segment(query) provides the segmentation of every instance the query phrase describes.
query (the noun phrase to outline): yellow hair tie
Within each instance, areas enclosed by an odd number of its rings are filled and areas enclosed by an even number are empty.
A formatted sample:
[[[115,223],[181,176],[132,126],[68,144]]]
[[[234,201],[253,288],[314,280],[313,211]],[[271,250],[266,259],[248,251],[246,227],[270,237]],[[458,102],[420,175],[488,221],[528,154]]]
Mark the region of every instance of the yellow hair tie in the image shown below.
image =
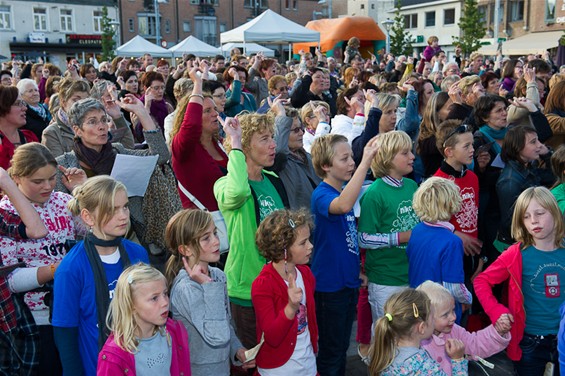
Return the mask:
[[[385,316],[388,320],[389,322],[393,320],[391,319],[393,319],[391,314],[390,313],[386,313]]]

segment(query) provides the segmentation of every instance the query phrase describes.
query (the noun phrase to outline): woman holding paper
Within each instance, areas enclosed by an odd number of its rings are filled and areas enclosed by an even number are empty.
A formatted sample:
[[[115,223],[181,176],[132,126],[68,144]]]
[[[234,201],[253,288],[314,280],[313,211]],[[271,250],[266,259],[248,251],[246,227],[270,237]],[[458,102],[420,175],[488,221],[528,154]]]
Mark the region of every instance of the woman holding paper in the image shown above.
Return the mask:
[[[75,167],[82,168],[86,173],[88,177],[111,174],[117,154],[122,154],[138,156],[158,155],[157,164],[161,166],[167,163],[170,157],[164,138],[141,101],[131,94],[127,94],[124,98],[116,101],[120,107],[135,114],[142,126],[145,139],[148,145],[148,149],[140,150],[127,149],[121,143],[113,143],[109,140],[108,131],[110,119],[104,107],[99,101],[89,98],[76,102],[69,111],[69,121],[76,134],[72,151],[64,154],[57,158],[57,162],[65,168]],[[144,245],[154,254],[159,254],[159,248],[163,249],[163,245],[155,244],[147,239],[147,233],[152,231],[154,226],[159,226],[159,221],[145,221],[146,213],[164,212],[170,208],[159,208],[158,203],[148,199],[145,206],[143,199],[160,190],[164,190],[162,179],[156,178],[159,167],[157,166],[149,182],[148,188],[144,197],[137,196],[129,198],[133,232],[129,231],[127,237]],[[60,171],[57,176],[57,183],[56,190],[67,192],[64,183],[74,183],[67,180],[67,176]],[[178,207],[173,209],[180,209],[180,202],[177,197]],[[170,206],[175,206],[173,201]]]

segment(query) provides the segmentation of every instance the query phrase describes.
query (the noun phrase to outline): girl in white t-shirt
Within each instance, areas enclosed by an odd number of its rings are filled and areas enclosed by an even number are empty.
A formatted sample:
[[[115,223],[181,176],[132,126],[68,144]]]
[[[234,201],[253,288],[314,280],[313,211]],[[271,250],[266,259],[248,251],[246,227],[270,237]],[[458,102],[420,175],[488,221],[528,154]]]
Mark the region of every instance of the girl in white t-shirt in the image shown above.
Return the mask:
[[[263,336],[264,341],[257,355],[256,362],[260,375],[296,375],[313,376],[317,374],[315,354],[317,350],[318,329],[316,320],[314,296],[315,278],[307,265],[312,254],[313,247],[309,240],[312,223],[310,216],[306,211],[297,211],[279,210],[270,214],[259,226],[256,236],[256,243],[263,256],[269,260],[253,283],[251,293],[257,321],[257,337],[259,342]]]

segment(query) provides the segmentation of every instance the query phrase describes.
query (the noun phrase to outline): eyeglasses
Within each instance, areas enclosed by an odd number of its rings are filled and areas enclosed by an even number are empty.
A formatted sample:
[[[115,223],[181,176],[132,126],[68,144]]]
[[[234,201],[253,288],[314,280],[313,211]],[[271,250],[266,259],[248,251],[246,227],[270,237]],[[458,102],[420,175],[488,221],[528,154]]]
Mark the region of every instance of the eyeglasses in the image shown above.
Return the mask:
[[[18,99],[11,105],[14,106],[23,108],[27,107],[27,105],[25,101]]]
[[[305,130],[305,127],[303,126],[299,126],[301,127],[298,127],[291,129],[291,133],[292,132],[297,134],[302,132],[302,134]]]
[[[219,94],[213,95],[212,94],[213,98],[221,99],[225,99],[226,97],[225,92],[224,94]]]
[[[165,90],[165,86],[164,85],[162,86],[153,86],[149,87],[153,90],[158,91],[163,91]]]
[[[109,117],[105,116],[104,116],[99,119],[91,118],[82,124],[91,127],[95,127],[99,124],[101,124],[105,126],[107,126],[111,119]]]
[[[277,88],[275,89],[278,90],[279,92],[282,91],[288,91],[288,87],[284,86],[283,87]]]
[[[444,149],[446,146],[446,144],[449,139],[455,135],[460,134],[461,134],[472,131],[471,130],[471,126],[466,124],[463,124],[461,125],[450,132],[445,139],[443,145]]]

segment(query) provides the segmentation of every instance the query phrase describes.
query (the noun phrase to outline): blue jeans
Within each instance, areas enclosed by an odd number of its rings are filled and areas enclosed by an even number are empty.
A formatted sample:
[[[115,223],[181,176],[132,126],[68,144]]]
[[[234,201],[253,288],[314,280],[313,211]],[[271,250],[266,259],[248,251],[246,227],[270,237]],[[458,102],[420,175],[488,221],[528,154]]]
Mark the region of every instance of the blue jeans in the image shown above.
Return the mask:
[[[553,362],[555,366],[554,375],[559,375],[559,368],[557,346],[557,339],[556,335],[542,336],[535,336],[524,333],[524,337],[520,343],[520,347],[522,350],[522,356],[520,361],[514,362],[516,371],[519,376],[536,376],[544,374],[545,367],[547,362]]]
[[[320,292],[315,292],[316,310],[319,333],[319,350],[317,360],[317,367],[318,371],[321,376],[341,376],[345,375],[346,360],[346,355],[349,345],[353,323],[356,313],[356,306],[358,298],[358,289],[345,288],[339,291],[330,293]]]

